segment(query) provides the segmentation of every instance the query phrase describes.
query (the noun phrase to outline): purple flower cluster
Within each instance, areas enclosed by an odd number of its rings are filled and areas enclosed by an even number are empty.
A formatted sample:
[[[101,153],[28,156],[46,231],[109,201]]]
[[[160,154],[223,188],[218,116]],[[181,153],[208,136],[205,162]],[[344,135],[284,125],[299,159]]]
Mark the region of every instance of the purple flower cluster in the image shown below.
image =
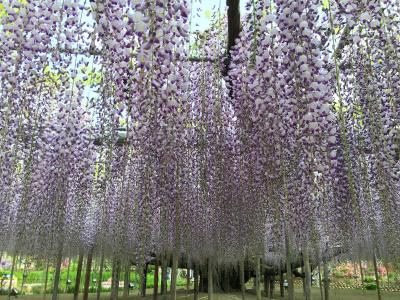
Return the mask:
[[[399,255],[400,243],[397,231],[400,225],[400,174],[399,153],[400,127],[399,7],[396,1],[342,1],[296,0],[249,1],[241,33],[232,52],[228,73],[224,72],[226,23],[219,20],[193,44],[190,22],[191,9],[189,1],[163,0],[49,1],[24,1],[10,0],[0,5],[0,229],[0,250],[43,257],[69,255],[90,251],[123,261],[140,260],[152,253],[176,252],[189,254],[192,261],[202,261],[211,256],[233,263],[246,254],[268,256],[270,252],[283,253],[288,240],[295,253],[309,249],[310,255],[319,256],[339,245],[348,252],[368,249],[388,258]]]

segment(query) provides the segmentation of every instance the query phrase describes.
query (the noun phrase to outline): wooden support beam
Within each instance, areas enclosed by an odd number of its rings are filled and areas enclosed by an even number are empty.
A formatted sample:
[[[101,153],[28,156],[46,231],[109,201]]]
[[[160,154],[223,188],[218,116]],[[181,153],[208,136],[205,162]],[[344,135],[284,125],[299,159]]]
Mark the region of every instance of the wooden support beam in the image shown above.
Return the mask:
[[[227,54],[232,49],[235,44],[235,39],[239,36],[240,30],[240,7],[239,9],[240,0],[226,0],[226,4],[228,7],[228,37]]]
[[[56,54],[61,53],[67,55],[71,55],[92,56],[97,56],[102,57],[109,52],[99,49],[86,49],[78,48],[80,49],[64,48],[48,48],[44,49],[26,49],[26,50],[34,53],[43,54]],[[183,59],[176,59],[176,61],[200,62],[209,62],[214,63],[218,60],[205,57],[188,57]],[[14,48],[8,48],[7,51],[21,51],[20,49]],[[4,54],[6,50],[0,49],[0,55]]]
[[[240,0],[227,0],[226,4],[228,7],[228,36],[227,53],[227,58],[225,64],[224,77],[228,74],[230,62],[231,62],[231,53],[230,53],[236,42],[236,40],[239,36],[240,30],[240,7],[239,9]]]

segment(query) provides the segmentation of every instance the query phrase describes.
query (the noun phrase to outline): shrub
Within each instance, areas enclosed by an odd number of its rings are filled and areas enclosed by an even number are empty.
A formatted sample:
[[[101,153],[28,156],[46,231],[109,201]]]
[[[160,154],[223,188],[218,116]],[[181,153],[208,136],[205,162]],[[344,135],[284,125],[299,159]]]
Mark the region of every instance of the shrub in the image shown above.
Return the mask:
[[[396,274],[394,273],[389,273],[388,278],[389,276],[389,280],[395,280],[396,276]]]
[[[333,275],[337,278],[344,278],[345,276],[342,272],[338,271],[335,271]]]
[[[185,286],[186,284],[186,280],[187,279],[178,277],[177,280],[177,286]]]
[[[26,279],[26,283],[35,283],[42,282],[44,278],[45,274],[44,273],[46,272],[40,271],[29,271]]]
[[[43,290],[43,287],[41,286],[33,286],[31,290],[32,294],[41,294]]]
[[[368,290],[376,290],[377,287],[375,283],[370,283],[366,285],[365,284],[365,289]]]
[[[375,282],[375,278],[372,276],[365,276],[364,278],[364,282],[367,283],[373,283]]]

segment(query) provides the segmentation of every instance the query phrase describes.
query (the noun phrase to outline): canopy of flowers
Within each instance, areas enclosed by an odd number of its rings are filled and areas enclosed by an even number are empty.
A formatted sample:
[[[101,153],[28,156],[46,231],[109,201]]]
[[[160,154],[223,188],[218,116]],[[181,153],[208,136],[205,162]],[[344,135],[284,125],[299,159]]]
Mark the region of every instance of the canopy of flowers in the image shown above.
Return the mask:
[[[200,261],[214,255],[227,262],[235,262],[245,255],[267,256],[273,252],[285,252],[286,247],[318,257],[338,246],[345,252],[367,253],[371,251],[389,259],[400,254],[400,165],[399,161],[400,73],[400,5],[395,0],[371,1],[293,0],[249,1],[246,12],[242,14],[242,29],[227,63],[225,14],[216,17],[215,26],[194,42],[191,24],[192,10],[189,1],[172,0],[168,1],[114,0],[97,1],[7,0],[0,3],[0,250],[43,257],[70,255],[89,250],[110,257],[139,261],[148,255],[175,251]]]

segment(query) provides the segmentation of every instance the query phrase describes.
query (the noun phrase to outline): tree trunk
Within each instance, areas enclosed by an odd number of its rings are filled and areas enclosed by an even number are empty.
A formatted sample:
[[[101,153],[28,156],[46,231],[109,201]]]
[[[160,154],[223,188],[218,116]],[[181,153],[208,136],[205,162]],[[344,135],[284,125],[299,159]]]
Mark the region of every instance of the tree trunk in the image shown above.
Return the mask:
[[[206,267],[202,266],[202,268],[199,272],[199,291],[202,292],[207,292],[207,283],[205,279],[205,277],[207,274],[207,265]]]
[[[23,276],[22,274],[23,278],[22,276],[21,289],[20,287],[21,293],[22,293],[26,279],[26,276],[25,275],[27,271],[26,269],[27,267],[27,261],[26,259],[24,263],[23,274],[22,272]]]
[[[227,276],[226,281],[227,285],[227,289],[224,291],[230,293],[231,291],[231,269],[229,268],[227,268],[226,272]]]
[[[111,274],[111,287],[110,296],[110,300],[112,300],[116,299],[115,295],[115,287],[116,269],[116,262],[115,257],[113,260]]]
[[[199,276],[198,267],[196,264],[194,267],[194,300],[198,300],[199,286]]]
[[[189,259],[189,255],[188,258],[187,266],[186,281],[186,289],[189,293],[190,287],[190,274]]]
[[[241,259],[239,263],[240,280],[241,292],[242,296],[242,300],[245,300],[245,295],[246,289],[245,285],[244,270],[244,259]]]
[[[66,283],[64,291],[65,294],[67,292],[68,284],[69,277],[70,271],[71,262],[71,258],[68,259],[68,263],[67,276]]]
[[[102,287],[103,268],[104,264],[104,256],[102,253],[100,260],[100,266],[97,285],[97,290],[96,299],[98,300],[100,299],[100,295]]]
[[[224,76],[228,74],[230,64],[231,60],[231,49],[234,47],[236,39],[239,36],[241,24],[240,21],[240,8],[239,4],[240,0],[227,0],[228,8],[228,39],[227,50],[226,52],[228,56],[226,61],[224,70],[223,72]],[[230,86],[229,83],[228,86]],[[231,89],[230,92],[231,94]]]
[[[93,250],[91,249],[88,254],[86,267],[85,278],[83,296],[83,300],[88,300],[88,295],[90,286],[91,268],[92,266]]]
[[[324,300],[323,286],[322,281],[321,271],[320,262],[318,264],[318,272],[319,282],[320,292],[321,300]]]
[[[123,296],[124,300],[127,300],[129,295],[129,291],[130,277],[130,271],[131,267],[130,262],[127,262],[125,267],[124,274],[124,283]]]
[[[290,300],[294,300],[294,287],[292,274],[291,259],[291,255],[289,239],[288,235],[286,234],[285,238],[286,258],[287,275],[288,287],[288,299]]]
[[[275,284],[275,276],[271,276],[270,279],[270,289],[269,298],[272,299],[274,298]]]
[[[158,263],[155,263],[154,268],[155,268],[154,275],[154,281],[153,296],[153,300],[157,300],[158,292],[159,273],[159,268]]]
[[[141,282],[141,296],[144,297],[146,296],[147,280],[147,273],[148,265],[149,264],[145,263],[142,271]]]
[[[260,258],[258,255],[256,258],[256,273],[255,282],[256,294],[256,298],[257,300],[261,300],[261,290],[260,281],[261,273]]]
[[[76,278],[75,282],[74,293],[74,298],[72,299],[76,300],[78,299],[79,291],[80,287],[81,277],[83,262],[83,252],[81,251],[79,255],[78,262]]]
[[[47,259],[46,266],[45,280],[43,293],[44,297],[45,297],[47,290],[48,277],[49,269],[49,259]]]
[[[376,279],[377,292],[378,300],[380,300],[382,299],[380,285],[379,275],[377,267],[377,261],[375,251],[373,253],[373,259],[374,271]]]
[[[386,271],[387,283],[389,287],[390,284],[389,269],[389,267],[387,263],[387,261],[384,265]]]
[[[280,271],[279,283],[280,291],[280,297],[283,298],[284,296],[284,282],[283,271]]]
[[[112,269],[112,276],[111,293],[110,298],[111,300],[115,300],[118,299],[119,280],[120,268],[120,263],[118,259],[114,258]]]
[[[208,266],[207,270],[208,280],[208,300],[213,300],[213,267],[212,258],[208,258]]]
[[[58,289],[60,278],[61,267],[62,261],[62,246],[61,244],[59,251],[56,262],[56,267],[53,285],[52,298],[52,300],[57,300],[58,293]]]
[[[311,283],[312,285],[311,271],[309,257],[307,250],[306,250],[303,257],[304,261],[305,279],[305,299],[307,300],[311,300]]]
[[[268,276],[265,272],[264,274],[264,278],[263,283],[264,281],[264,287],[265,297],[269,298],[270,288],[270,281],[269,274]]]
[[[361,259],[359,259],[360,277],[361,275],[361,284],[363,292],[365,292],[364,285],[364,277],[363,272]],[[326,298],[325,300],[327,300]]]
[[[329,273],[328,266],[326,258],[323,259],[323,265],[324,277],[323,281],[324,283],[325,299],[323,300],[329,300],[329,281],[330,281],[329,277]]]
[[[171,285],[170,290],[171,298],[172,300],[176,300],[176,290],[177,276],[178,260],[178,256],[175,250],[172,256],[172,261],[171,280]]]
[[[306,283],[304,273],[305,275],[304,268],[304,257],[302,256],[303,265],[301,267],[301,277],[302,275],[301,279],[302,281],[303,293],[304,299],[306,299]]]

